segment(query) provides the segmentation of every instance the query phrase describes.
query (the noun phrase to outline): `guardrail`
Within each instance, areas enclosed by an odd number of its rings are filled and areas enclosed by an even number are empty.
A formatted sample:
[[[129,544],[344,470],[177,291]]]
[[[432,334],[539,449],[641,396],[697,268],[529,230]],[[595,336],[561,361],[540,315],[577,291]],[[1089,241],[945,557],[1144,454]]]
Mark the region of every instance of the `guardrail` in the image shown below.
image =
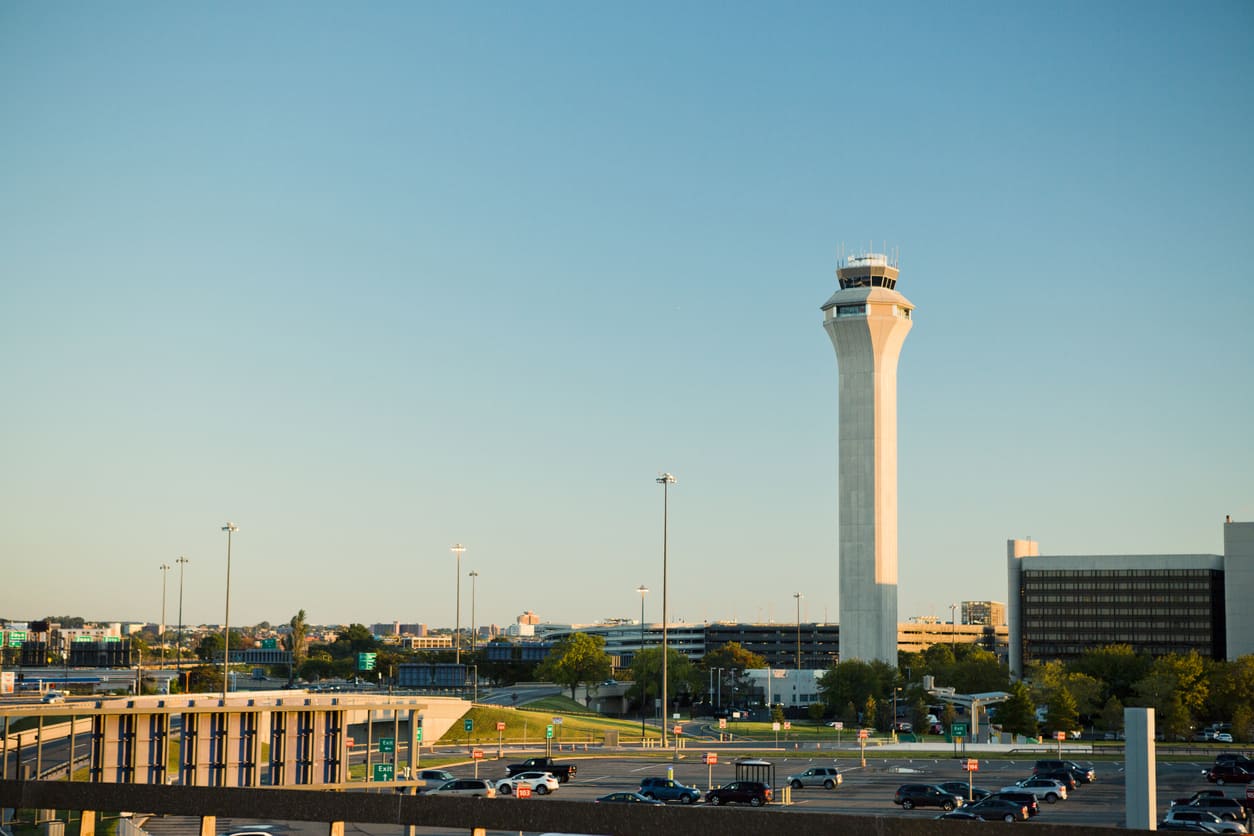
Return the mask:
[[[96,812],[123,810],[202,817],[201,833],[214,833],[217,816],[328,823],[331,836],[343,836],[345,822],[407,826],[446,827],[476,832],[488,829],[511,831],[558,832],[623,836],[692,836],[699,833],[726,836],[794,836],[800,829],[815,833],[839,833],[843,836],[949,836],[967,831],[968,823],[911,817],[860,816],[826,813],[778,813],[702,805],[679,807],[596,804],[578,801],[457,798],[437,796],[404,796],[393,793],[324,792],[278,789],[175,787],[157,785],[19,781],[0,781],[0,807],[83,811],[83,825],[79,836],[94,836]],[[1108,827],[1032,824],[1035,836],[1110,836]]]

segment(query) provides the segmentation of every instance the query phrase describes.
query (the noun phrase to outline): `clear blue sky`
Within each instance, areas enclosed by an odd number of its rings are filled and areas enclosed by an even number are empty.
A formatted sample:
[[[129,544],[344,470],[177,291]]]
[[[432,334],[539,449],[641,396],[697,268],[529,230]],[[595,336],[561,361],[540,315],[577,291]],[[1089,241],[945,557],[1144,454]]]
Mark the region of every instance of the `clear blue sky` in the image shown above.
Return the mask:
[[[647,618],[660,618],[662,497],[656,472],[671,470],[670,611],[674,619],[794,620],[794,591],[804,592],[803,619],[837,619],[837,364],[818,309],[835,288],[836,251],[885,242],[901,251],[901,289],[918,310],[899,368],[900,616],[941,615],[959,599],[1006,599],[1005,540],[1032,535],[1047,553],[1213,553],[1222,550],[1222,518],[1254,520],[1254,94],[1254,4],[1133,2],[900,4],[768,3],[6,3],[0,6],[0,617],[79,614],[92,619],[159,619],[162,564],[186,554],[185,621],[222,621],[227,519],[236,521],[231,621],[285,620],[303,606],[314,623],[392,620],[453,623],[454,541],[467,544],[462,571],[478,570],[477,621],[505,624],[528,608],[555,622],[639,616],[638,584],[650,586]],[[167,622],[175,621],[177,570],[169,574]]]

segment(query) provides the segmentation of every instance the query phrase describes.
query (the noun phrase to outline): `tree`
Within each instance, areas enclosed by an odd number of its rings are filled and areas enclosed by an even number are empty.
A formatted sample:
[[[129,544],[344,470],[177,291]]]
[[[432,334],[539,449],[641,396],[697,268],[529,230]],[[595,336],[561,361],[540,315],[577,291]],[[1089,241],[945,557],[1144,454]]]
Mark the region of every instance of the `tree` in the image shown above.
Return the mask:
[[[1154,659],[1147,674],[1134,684],[1133,692],[1140,705],[1154,708],[1156,712],[1156,723],[1166,735],[1179,738],[1186,737],[1192,729],[1194,718],[1199,716],[1209,696],[1208,670],[1206,662],[1195,650],[1187,654],[1169,654]]]
[[[1066,732],[1079,728],[1079,720],[1076,701],[1067,687],[1064,686],[1055,690],[1047,705],[1046,724],[1048,730]]]
[[[1237,736],[1236,719],[1238,713],[1244,710],[1248,713],[1254,713],[1254,655],[1244,655],[1233,661],[1217,663],[1212,670],[1210,680],[1209,717],[1215,720],[1232,720],[1234,740]]]
[[[719,668],[726,670],[734,669],[740,671],[767,668],[765,658],[744,648],[738,642],[727,642],[716,649],[705,654],[701,663],[701,668],[707,672]]]
[[[1117,732],[1123,730],[1124,716],[1124,706],[1118,697],[1111,696],[1103,707],[1099,718],[1100,726],[1104,731]]]
[[[860,659],[837,663],[819,678],[819,690],[826,705],[833,709],[852,701],[856,705],[863,705],[869,697],[875,697],[889,693],[896,679],[897,671],[880,660],[868,663]],[[867,722],[874,722],[873,715]]]
[[[1009,689],[1010,697],[1002,705],[998,711],[998,717],[1005,732],[1033,737],[1038,736],[1039,731],[1036,719],[1036,708],[1028,686],[1022,682],[1017,682],[1010,685]]]
[[[345,653],[336,653],[333,649],[332,654],[338,656],[366,652],[376,651],[380,644],[375,638],[368,628],[355,622],[339,632],[334,646],[346,648]]]
[[[1133,693],[1133,685],[1147,674],[1153,661],[1148,655],[1135,653],[1129,644],[1115,644],[1092,649],[1085,652],[1068,667],[1071,672],[1085,674],[1103,683],[1104,689],[1100,699],[1104,701],[1113,695],[1125,703]]]
[[[631,690],[632,695],[647,704],[660,695],[662,658],[660,646],[639,651],[634,655],[631,670],[635,684]],[[698,676],[689,659],[674,648],[667,648],[667,662],[668,698],[673,699],[676,695],[692,692],[694,684],[694,676]],[[735,703],[735,678],[733,678],[732,692],[729,696],[729,701]]]
[[[604,637],[575,632],[563,637],[539,665],[536,672],[540,679],[557,683],[570,688],[572,700],[579,684],[603,681],[612,671],[612,662],[604,650]]]
[[[871,728],[877,728],[878,708],[878,704],[874,696],[867,696],[863,706],[862,725]]]
[[[299,667],[307,654],[305,644],[308,628],[306,620],[306,612],[303,608],[290,619],[289,625],[291,632],[286,638],[287,648],[293,655],[294,664]]]
[[[812,722],[817,726],[821,722],[825,712],[824,704],[820,702],[813,702],[807,708],[807,713]]]

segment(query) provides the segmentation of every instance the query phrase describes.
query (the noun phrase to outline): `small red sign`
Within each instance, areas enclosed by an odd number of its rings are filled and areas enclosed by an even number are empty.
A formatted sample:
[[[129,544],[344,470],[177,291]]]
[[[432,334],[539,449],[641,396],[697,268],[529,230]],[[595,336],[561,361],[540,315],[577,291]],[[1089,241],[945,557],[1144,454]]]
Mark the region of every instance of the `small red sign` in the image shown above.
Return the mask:
[[[355,745],[355,741],[353,738],[349,737],[350,738],[346,738],[346,745],[347,747],[351,747]]]
[[[708,752],[703,754],[703,763],[709,765],[718,764],[718,757],[716,752]]]
[[[791,729],[791,725],[790,721],[784,721],[783,726],[784,730],[789,730]]]
[[[472,752],[472,759],[484,759],[484,750],[480,749],[473,749]]]
[[[860,729],[858,732],[858,738],[863,741],[869,737],[869,731],[866,729]]]
[[[496,722],[496,730],[499,732],[505,730],[506,726],[505,722]]]
[[[1054,734],[1055,739],[1059,741],[1065,741],[1067,736],[1066,733],[1067,732],[1059,731]]]
[[[676,735],[682,735],[682,725],[675,725],[673,728],[673,733]]]
[[[727,729],[727,722],[726,718],[719,718],[719,729]]]
[[[519,785],[515,787],[515,793],[516,797],[522,799],[529,798],[532,793],[530,786],[524,785]]]
[[[979,771],[979,763],[977,759],[967,759],[963,766],[964,770],[969,771]]]

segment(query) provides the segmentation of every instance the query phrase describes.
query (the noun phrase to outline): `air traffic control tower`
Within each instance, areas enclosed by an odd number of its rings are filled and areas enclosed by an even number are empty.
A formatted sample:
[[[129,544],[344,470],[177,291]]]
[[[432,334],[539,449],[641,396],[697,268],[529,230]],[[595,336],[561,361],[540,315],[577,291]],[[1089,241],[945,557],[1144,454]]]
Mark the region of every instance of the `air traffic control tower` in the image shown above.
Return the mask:
[[[897,667],[897,466],[896,377],[899,353],[912,324],[913,305],[895,289],[899,271],[885,254],[869,254],[847,258],[836,270],[840,289],[822,306],[825,327],[836,350],[839,370],[839,587],[840,660],[880,660]]]

